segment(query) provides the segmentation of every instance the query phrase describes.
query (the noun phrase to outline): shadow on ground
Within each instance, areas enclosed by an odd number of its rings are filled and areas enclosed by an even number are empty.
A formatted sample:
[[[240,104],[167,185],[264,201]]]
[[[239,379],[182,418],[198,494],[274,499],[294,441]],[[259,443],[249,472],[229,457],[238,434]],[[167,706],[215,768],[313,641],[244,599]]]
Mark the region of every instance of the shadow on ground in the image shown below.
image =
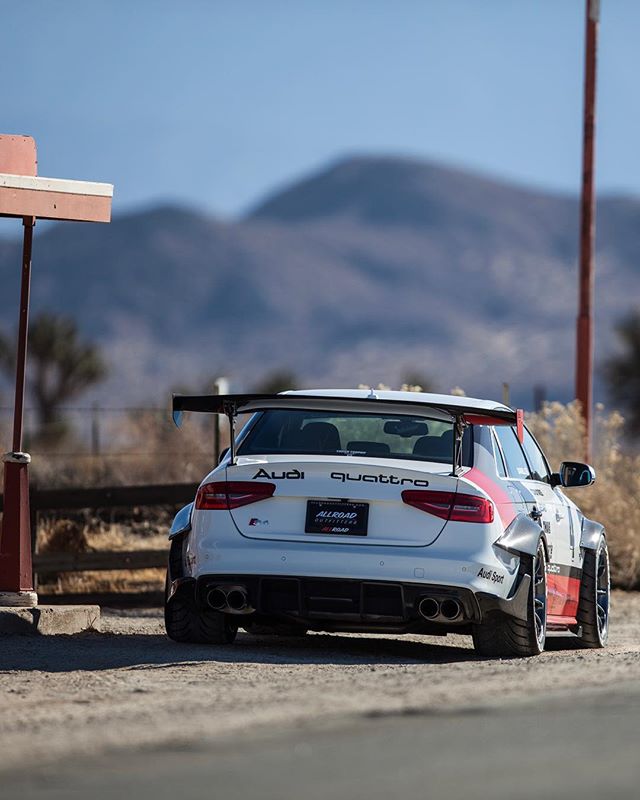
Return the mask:
[[[160,634],[107,634],[91,633],[86,635],[45,637],[8,636],[0,638],[0,670],[59,672],[124,668],[160,668],[192,663],[218,662],[223,663],[357,665],[368,664],[375,665],[413,663],[450,663],[478,660],[472,649],[444,644],[397,639],[342,637],[338,635],[313,635],[297,638],[239,634],[235,644],[228,646],[176,644]]]

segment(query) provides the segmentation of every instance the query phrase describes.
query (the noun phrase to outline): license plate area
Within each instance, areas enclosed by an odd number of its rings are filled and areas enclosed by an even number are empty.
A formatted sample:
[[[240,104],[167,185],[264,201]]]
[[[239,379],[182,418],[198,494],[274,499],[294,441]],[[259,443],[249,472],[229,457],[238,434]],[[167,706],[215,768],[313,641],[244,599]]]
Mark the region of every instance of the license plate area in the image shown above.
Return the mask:
[[[331,535],[342,535],[367,536],[369,504],[361,502],[354,502],[319,500],[308,500],[305,527],[305,533]]]

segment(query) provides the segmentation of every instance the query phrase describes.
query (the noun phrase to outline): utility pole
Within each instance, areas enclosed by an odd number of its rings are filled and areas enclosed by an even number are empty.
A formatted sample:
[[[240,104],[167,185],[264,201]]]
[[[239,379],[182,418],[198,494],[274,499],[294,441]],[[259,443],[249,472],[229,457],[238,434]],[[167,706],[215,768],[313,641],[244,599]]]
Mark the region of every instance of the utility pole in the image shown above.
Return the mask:
[[[594,287],[595,200],[594,181],[594,161],[597,45],[600,10],[600,0],[586,0],[585,68],[584,87],[583,143],[580,240],[579,310],[577,324],[576,373],[576,398],[580,403],[585,426],[585,461],[591,461],[592,430],[594,332],[593,321]]]

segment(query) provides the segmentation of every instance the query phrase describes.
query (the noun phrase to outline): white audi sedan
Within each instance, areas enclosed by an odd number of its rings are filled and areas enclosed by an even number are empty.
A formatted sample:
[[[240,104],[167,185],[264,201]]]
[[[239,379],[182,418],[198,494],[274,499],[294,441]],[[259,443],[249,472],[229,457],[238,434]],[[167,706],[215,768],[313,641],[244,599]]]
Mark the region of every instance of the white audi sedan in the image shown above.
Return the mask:
[[[609,565],[603,526],[585,517],[561,488],[587,486],[596,478],[591,466],[567,461],[554,473],[519,412],[495,402],[456,396],[375,390],[316,390],[272,395],[174,396],[174,421],[186,411],[224,414],[229,418],[231,446],[201,484],[193,502],[178,512],[171,529],[165,610],[166,633],[175,641],[232,644],[239,628],[298,635],[313,631],[440,635],[471,634],[476,651],[483,656],[529,656],[541,653],[550,630],[574,635],[587,647],[603,647],[608,639]],[[249,414],[248,421],[236,435],[236,417]]]

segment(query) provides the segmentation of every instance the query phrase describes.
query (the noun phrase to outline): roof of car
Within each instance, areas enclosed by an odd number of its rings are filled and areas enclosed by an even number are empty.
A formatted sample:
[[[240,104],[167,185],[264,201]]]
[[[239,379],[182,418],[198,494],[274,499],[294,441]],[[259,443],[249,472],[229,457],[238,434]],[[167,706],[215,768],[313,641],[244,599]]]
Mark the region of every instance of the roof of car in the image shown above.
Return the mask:
[[[468,409],[473,408],[486,411],[502,411],[513,410],[502,403],[490,400],[486,400],[457,395],[451,395],[417,392],[370,389],[316,389],[294,390],[282,392],[283,395],[297,395],[338,398],[372,399],[432,404],[436,406],[440,404],[447,406],[459,407]]]

